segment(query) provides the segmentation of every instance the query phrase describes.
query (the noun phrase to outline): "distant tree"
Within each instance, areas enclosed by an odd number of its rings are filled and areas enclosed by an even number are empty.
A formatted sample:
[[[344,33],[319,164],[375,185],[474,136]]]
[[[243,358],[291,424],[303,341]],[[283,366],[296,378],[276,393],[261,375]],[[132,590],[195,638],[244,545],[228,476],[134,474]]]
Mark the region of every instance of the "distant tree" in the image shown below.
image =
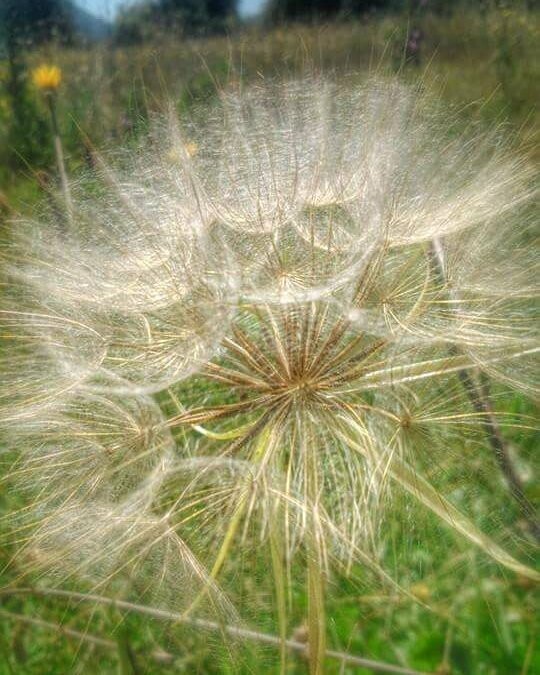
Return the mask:
[[[214,33],[223,32],[237,16],[237,0],[148,0],[121,11],[116,21],[114,33],[115,41],[124,44],[140,42],[147,38],[157,26],[166,31],[173,30],[189,36],[199,36]]]
[[[373,10],[405,10],[413,13],[426,10],[441,13],[455,11],[461,7],[469,7],[473,5],[480,7],[488,7],[503,4],[510,0],[270,0],[266,14],[269,19],[275,21],[328,19],[342,16],[361,15]],[[529,4],[539,2],[539,0],[522,0]]]
[[[289,20],[326,19],[340,15],[360,14],[374,9],[403,7],[407,0],[281,0],[271,0],[267,12],[270,18],[278,21]]]
[[[113,39],[115,43],[122,45],[138,44],[150,36],[155,27],[156,21],[155,7],[149,3],[135,5],[121,10],[116,19],[113,30]]]
[[[49,39],[56,33],[64,39],[71,34],[70,15],[67,4],[62,0],[0,0],[0,26],[2,41],[8,47],[16,42],[25,41],[41,42]]]
[[[158,0],[157,8],[166,22],[171,20],[187,34],[201,34],[221,31],[225,28],[229,19],[235,17],[237,0]]]

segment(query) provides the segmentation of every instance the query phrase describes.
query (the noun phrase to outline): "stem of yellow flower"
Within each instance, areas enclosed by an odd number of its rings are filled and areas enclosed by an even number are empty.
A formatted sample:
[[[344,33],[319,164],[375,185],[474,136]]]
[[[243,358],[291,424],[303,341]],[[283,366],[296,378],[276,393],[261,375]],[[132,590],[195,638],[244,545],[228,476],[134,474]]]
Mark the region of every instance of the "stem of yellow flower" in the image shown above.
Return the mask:
[[[67,220],[70,225],[73,223],[73,205],[66,172],[63,149],[57,118],[55,96],[52,92],[46,95],[50,114],[53,137],[54,147],[57,165],[61,188],[65,204]]]

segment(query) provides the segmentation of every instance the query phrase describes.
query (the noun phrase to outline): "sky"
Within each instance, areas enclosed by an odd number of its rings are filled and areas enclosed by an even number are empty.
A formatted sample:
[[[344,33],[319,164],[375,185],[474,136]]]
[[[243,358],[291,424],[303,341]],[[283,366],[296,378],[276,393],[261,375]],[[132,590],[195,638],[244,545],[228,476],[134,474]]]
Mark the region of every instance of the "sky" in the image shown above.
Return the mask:
[[[96,15],[109,20],[113,19],[119,8],[130,4],[134,4],[141,0],[75,0],[75,3],[84,9]],[[254,15],[264,4],[265,0],[239,0],[239,7],[240,13],[244,16]]]

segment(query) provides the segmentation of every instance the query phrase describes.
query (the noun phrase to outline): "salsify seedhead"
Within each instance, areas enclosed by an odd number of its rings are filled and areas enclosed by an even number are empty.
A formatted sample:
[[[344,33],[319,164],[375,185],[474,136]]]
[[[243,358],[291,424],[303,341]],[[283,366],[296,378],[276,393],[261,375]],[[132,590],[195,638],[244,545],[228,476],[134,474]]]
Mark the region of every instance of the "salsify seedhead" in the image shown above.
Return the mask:
[[[34,222],[18,222],[13,242],[3,251],[6,282],[0,315],[2,350],[0,409],[7,442],[8,477],[33,505],[12,516],[23,550],[67,579],[77,573],[107,585],[128,570],[130,589],[164,588],[181,571],[186,614],[204,607],[231,611],[218,583],[228,560],[251,547],[267,546],[283,636],[286,630],[284,585],[298,565],[306,567],[311,670],[321,671],[324,653],[324,588],[332,567],[347,571],[357,561],[387,578],[376,557],[380,519],[392,485],[405,490],[452,528],[504,566],[528,577],[537,575],[491,539],[419,472],[428,452],[433,465],[474,439],[485,444],[486,410],[475,404],[487,376],[534,395],[534,359],[538,349],[533,307],[537,291],[530,231],[531,173],[526,162],[509,150],[498,134],[465,127],[417,89],[382,80],[355,87],[312,79],[288,84],[266,84],[228,95],[199,123],[165,119],[141,149],[98,163],[96,173],[73,186],[73,215],[69,226],[53,212]]]

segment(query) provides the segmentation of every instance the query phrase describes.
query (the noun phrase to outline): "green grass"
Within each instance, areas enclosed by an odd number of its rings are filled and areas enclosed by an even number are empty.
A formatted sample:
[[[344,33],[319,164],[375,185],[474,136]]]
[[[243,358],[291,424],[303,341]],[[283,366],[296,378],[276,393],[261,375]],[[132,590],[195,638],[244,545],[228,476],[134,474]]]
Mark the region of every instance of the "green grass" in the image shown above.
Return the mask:
[[[397,582],[421,603],[381,583],[370,573],[358,566],[349,578],[337,575],[329,583],[328,628],[332,647],[367,657],[437,673],[469,674],[534,673],[540,665],[534,646],[536,627],[535,590],[527,581],[505,573],[406,496],[396,490],[381,525],[385,533],[386,548],[380,552],[384,568],[390,570]],[[28,624],[9,617],[0,621],[0,673],[58,673],[199,673],[204,674],[277,672],[277,650],[248,642],[229,644],[216,632],[208,632],[95,605],[54,598],[15,596],[1,599],[0,608],[28,617],[37,618],[56,624],[58,630]],[[487,448],[452,447],[447,458],[438,457],[432,470],[442,491],[460,486],[453,500],[462,507],[471,499],[479,522],[489,528],[495,508],[507,532],[519,533],[518,517]],[[253,552],[248,561],[233,555],[222,572],[225,588],[235,581],[246,566],[251,575],[233,598],[248,627],[276,634],[275,618],[269,612],[267,555],[254,541]],[[301,579],[292,589],[290,605],[290,632],[303,625],[306,614],[306,599]],[[53,573],[42,579],[20,579],[22,572],[16,559],[3,574],[3,585],[39,583],[42,587],[60,586]],[[513,432],[508,438],[520,443],[523,461],[529,461],[534,451],[534,435]],[[109,646],[96,646],[80,638],[62,635],[61,626],[110,640]],[[497,401],[502,409],[532,413],[522,397]],[[307,665],[301,656],[291,655],[288,673],[307,674]],[[340,670],[339,663],[329,660],[327,673],[369,673],[356,667]],[[88,593],[93,589],[74,581],[61,586]],[[3,495],[1,507],[13,506],[14,495]],[[1,567],[8,563],[9,549],[0,554]],[[485,481],[488,489],[482,489],[479,480]]]

